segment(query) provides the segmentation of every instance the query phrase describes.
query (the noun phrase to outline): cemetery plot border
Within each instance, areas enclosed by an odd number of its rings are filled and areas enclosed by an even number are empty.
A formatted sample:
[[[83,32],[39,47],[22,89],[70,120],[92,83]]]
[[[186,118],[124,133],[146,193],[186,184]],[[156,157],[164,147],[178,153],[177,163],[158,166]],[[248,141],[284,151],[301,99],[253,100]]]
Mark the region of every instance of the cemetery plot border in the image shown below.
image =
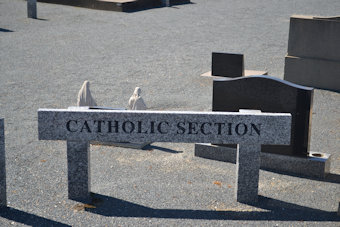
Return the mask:
[[[290,144],[291,114],[287,113],[254,113],[216,112],[191,112],[169,111],[139,111],[111,110],[94,110],[38,109],[38,131],[40,140],[67,140],[68,176],[68,191],[70,199],[85,201],[90,200],[90,172],[89,145],[91,141],[110,142],[144,142],[151,141],[160,142],[211,143],[238,144],[237,159],[237,187],[235,192],[237,201],[250,203],[258,201],[258,184],[261,144]]]

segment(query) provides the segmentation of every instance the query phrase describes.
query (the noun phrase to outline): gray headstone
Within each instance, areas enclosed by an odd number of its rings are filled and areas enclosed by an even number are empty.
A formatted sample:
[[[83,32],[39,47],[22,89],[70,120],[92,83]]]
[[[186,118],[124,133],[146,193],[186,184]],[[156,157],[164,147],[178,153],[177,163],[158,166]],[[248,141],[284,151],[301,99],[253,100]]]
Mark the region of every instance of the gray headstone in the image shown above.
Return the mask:
[[[288,56],[294,56],[298,57],[322,59],[327,60],[340,61],[340,17],[336,17],[324,18],[309,16],[297,15],[293,15],[290,19],[289,35],[288,46]]]
[[[37,0],[27,0],[27,8],[28,18],[38,19],[37,18]]]
[[[301,156],[308,157],[309,141],[310,133],[313,90],[312,88],[300,86],[283,80],[268,76],[250,76],[231,79],[228,80],[224,79],[214,80],[213,85],[213,111],[230,111],[237,112],[241,109],[255,109],[263,112],[276,113],[291,113],[292,117],[291,138],[290,145],[262,145],[262,152],[266,152],[278,154]]]
[[[313,58],[307,58],[292,56],[285,56],[284,79],[294,83],[317,88],[340,92],[340,78],[339,74],[340,70],[340,61],[336,61],[328,60]]]
[[[261,144],[288,144],[290,140],[290,133],[291,115],[254,112],[250,113],[244,112],[240,113],[188,112],[154,111],[90,110],[65,110],[39,109],[38,114],[38,121],[39,139],[46,140],[67,140],[68,177],[69,187],[69,199],[88,201],[90,196],[90,177],[89,142],[94,141],[104,142],[117,141],[123,141],[142,142],[146,141],[169,142],[200,142],[233,143],[240,144],[237,153],[237,182],[236,201],[250,203],[257,202]]]
[[[213,52],[212,55],[212,73],[210,73],[214,76],[230,77],[234,78],[235,77],[240,77],[244,75],[244,58],[242,54],[223,53],[219,53]]]
[[[288,81],[306,86],[336,91],[340,92],[340,79],[339,75],[340,65],[340,17],[327,17],[299,16],[292,16],[290,19],[290,23],[288,47],[288,52],[285,60],[284,79]]]
[[[5,151],[5,140],[4,135],[5,137],[4,130],[4,119],[0,119],[0,207],[3,206],[7,206],[6,189],[6,170]]]

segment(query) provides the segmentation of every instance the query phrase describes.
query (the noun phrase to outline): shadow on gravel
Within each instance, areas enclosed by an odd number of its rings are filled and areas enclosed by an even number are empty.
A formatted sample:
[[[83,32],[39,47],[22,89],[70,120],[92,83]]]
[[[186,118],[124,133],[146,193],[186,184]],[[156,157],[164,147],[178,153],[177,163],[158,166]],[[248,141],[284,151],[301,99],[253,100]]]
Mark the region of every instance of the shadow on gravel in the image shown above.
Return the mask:
[[[0,217],[2,217],[12,221],[21,223],[26,225],[33,226],[57,226],[68,227],[71,225],[67,225],[56,221],[51,220],[32,214],[9,207],[3,207],[5,208],[0,208]]]
[[[162,147],[153,145],[148,145],[144,147],[143,150],[159,150],[164,152],[173,153],[183,153],[183,151],[178,151],[167,148]]]
[[[212,210],[191,210],[169,209],[154,209],[119,199],[92,193],[93,203],[90,205],[96,208],[86,208],[85,210],[92,213],[110,217],[136,217],[159,218],[186,219],[225,220],[265,220],[288,221],[340,221],[340,218],[336,212],[330,212],[302,206],[290,203],[261,196],[259,196],[259,202],[254,206],[269,211],[235,211],[235,207],[233,210],[221,210],[216,211]]]
[[[0,32],[14,32],[11,30],[0,28]]]
[[[40,18],[36,18],[36,20],[45,21],[50,21],[48,19]]]
[[[323,179],[322,179],[315,177],[303,176],[296,174],[292,173],[288,173],[283,171],[274,170],[265,168],[260,168],[263,170],[279,174],[291,176],[299,178],[302,178],[312,180],[327,182],[331,183],[335,183],[340,184],[340,175],[331,173],[327,174],[325,178]]]
[[[165,8],[165,6],[154,6],[150,7],[142,7],[135,9],[130,9],[124,12],[127,13],[134,13],[147,10],[159,9],[160,8]],[[197,4],[193,2],[184,2],[182,3],[176,3],[172,4],[168,7],[166,8],[176,9],[180,9],[180,8],[176,6],[186,5]]]

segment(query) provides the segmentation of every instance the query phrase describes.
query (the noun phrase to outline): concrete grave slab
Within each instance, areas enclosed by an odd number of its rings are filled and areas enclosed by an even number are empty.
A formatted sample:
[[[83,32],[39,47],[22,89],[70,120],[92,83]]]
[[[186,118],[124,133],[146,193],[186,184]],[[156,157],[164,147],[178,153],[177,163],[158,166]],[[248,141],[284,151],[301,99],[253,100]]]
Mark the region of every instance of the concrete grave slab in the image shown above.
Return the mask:
[[[301,176],[311,177],[320,179],[324,179],[330,172],[331,156],[328,154],[317,152],[309,152],[308,157],[299,157],[276,154],[261,152],[260,157],[261,162],[260,167],[262,169],[280,172],[281,173],[290,173],[295,174]],[[196,143],[195,146],[195,156],[212,160],[225,162],[236,163],[237,155],[237,148],[222,146],[217,145],[209,143]]]
[[[186,4],[190,3],[190,0],[81,0],[77,1],[71,0],[37,0],[40,2],[68,5],[88,8],[100,10],[116,11],[121,12],[133,12],[146,9],[160,7],[164,6],[169,7],[167,6],[182,4]]]

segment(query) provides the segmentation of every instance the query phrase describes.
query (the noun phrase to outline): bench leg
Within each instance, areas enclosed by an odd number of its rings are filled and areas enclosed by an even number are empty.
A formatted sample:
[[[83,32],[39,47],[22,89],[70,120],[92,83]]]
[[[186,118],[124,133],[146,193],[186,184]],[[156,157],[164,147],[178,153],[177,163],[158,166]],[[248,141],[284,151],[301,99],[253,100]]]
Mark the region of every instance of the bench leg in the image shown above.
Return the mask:
[[[260,158],[261,144],[237,144],[236,175],[236,201],[244,203],[256,203],[258,200],[258,188],[259,176],[260,162]]]
[[[90,201],[90,154],[89,149],[90,151],[90,146],[88,141],[84,142],[85,141],[67,141],[67,150],[68,172],[68,198],[73,200],[80,201],[85,203]]]
[[[5,157],[5,148],[4,129],[4,120],[2,119],[0,119],[0,207],[5,206],[7,206],[6,191],[6,176]]]

